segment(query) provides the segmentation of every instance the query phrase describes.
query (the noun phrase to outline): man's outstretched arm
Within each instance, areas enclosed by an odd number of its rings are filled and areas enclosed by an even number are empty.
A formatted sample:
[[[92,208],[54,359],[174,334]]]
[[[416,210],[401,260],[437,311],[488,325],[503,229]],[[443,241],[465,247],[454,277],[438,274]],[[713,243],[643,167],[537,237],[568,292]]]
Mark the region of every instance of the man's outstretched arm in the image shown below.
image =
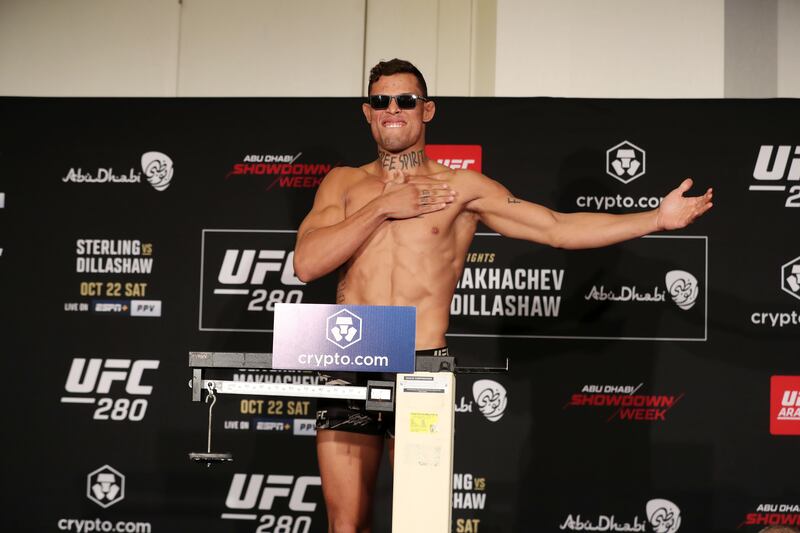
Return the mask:
[[[619,215],[600,213],[560,213],[536,204],[515,198],[505,187],[487,177],[482,176],[472,180],[476,198],[467,204],[467,208],[477,213],[485,224],[503,235],[568,249],[595,248],[613,244],[657,231],[677,229],[687,226],[712,207],[712,190],[708,189],[702,196],[694,197],[682,196],[692,185],[692,179],[687,179],[665,197],[659,208],[649,211]]]
[[[345,263],[385,220],[409,218],[443,209],[455,199],[449,186],[433,180],[410,181],[398,174],[398,181],[387,184],[381,194],[350,215],[346,216],[347,177],[345,169],[334,169],[322,182],[317,192],[312,209],[298,228],[294,259],[295,275],[306,283],[330,273]]]

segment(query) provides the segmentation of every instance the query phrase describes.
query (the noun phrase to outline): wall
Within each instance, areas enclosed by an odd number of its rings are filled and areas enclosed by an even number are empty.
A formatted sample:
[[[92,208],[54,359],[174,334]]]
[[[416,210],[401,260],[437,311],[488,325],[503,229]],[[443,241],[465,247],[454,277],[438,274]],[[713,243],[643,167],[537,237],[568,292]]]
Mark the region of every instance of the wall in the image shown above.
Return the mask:
[[[721,97],[723,89],[723,62],[724,4],[722,0],[708,1],[679,0],[668,2],[642,2],[638,0],[616,0],[608,2],[595,2],[583,0],[541,0],[534,2],[523,0],[500,0],[498,6],[497,62],[496,95],[507,96],[626,97]]]
[[[391,0],[305,0],[294,2],[247,0],[120,0],[112,3],[99,0],[44,1],[5,0],[0,5],[0,95],[50,96],[361,96],[370,66],[380,59],[408,57],[420,66],[434,95],[689,98],[735,96],[800,96],[800,4],[794,0],[719,0],[655,2],[609,0],[601,3],[585,0],[408,0],[400,9]]]

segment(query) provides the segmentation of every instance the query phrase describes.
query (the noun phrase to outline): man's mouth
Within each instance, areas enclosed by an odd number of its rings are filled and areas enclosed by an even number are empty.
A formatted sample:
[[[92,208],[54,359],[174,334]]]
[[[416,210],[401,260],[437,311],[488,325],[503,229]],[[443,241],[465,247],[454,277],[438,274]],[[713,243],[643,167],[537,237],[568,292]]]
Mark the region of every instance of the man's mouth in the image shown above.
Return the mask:
[[[398,128],[402,127],[406,125],[406,121],[386,121],[382,123],[385,128]]]

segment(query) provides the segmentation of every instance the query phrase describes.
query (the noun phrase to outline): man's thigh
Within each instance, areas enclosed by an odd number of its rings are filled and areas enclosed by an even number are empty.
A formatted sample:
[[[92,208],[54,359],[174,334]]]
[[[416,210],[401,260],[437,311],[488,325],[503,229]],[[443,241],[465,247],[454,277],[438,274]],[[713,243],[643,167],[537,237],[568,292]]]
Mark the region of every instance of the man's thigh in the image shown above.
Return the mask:
[[[374,435],[334,430],[320,429],[317,433],[317,451],[323,492],[328,512],[329,522],[360,527],[368,527],[371,520],[372,503],[378,470],[381,460],[384,439],[383,435]]]

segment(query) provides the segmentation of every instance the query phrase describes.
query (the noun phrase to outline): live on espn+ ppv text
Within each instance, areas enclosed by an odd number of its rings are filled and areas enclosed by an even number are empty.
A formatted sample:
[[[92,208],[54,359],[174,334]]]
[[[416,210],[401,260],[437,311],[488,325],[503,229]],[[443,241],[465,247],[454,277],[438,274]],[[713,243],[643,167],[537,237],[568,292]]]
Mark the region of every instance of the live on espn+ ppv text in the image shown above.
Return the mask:
[[[796,100],[716,101],[439,98],[436,119],[427,126],[427,156],[455,169],[476,170],[502,182],[516,196],[563,211],[623,213],[652,209],[686,176],[694,177],[696,195],[713,185],[716,205],[708,215],[685,230],[659,233],[603,249],[567,251],[508,239],[481,225],[467,254],[450,308],[449,348],[462,366],[509,366],[509,373],[457,375],[453,527],[454,533],[604,531],[756,533],[769,526],[800,526],[797,447],[800,442],[800,245],[795,232],[800,208],[800,143],[795,132],[800,106]],[[327,172],[340,165],[361,165],[377,156],[355,99],[63,99],[3,98],[0,161],[0,267],[7,423],[4,531],[160,531],[310,533],[328,530],[314,443],[316,401],[310,398],[219,395],[212,412],[213,450],[233,452],[235,462],[207,468],[188,461],[187,452],[207,450],[208,404],[190,401],[188,351],[270,352],[277,304],[335,302],[335,274],[306,285],[292,269],[296,232]],[[332,353],[344,354],[369,333],[362,316],[352,313],[296,324],[301,331],[327,331]],[[320,384],[315,371],[219,369],[212,375],[245,383]],[[391,478],[387,462],[377,481],[375,531],[389,531],[391,520]],[[321,106],[326,110],[326,127],[311,127]],[[43,482],[54,496],[41,501]]]

